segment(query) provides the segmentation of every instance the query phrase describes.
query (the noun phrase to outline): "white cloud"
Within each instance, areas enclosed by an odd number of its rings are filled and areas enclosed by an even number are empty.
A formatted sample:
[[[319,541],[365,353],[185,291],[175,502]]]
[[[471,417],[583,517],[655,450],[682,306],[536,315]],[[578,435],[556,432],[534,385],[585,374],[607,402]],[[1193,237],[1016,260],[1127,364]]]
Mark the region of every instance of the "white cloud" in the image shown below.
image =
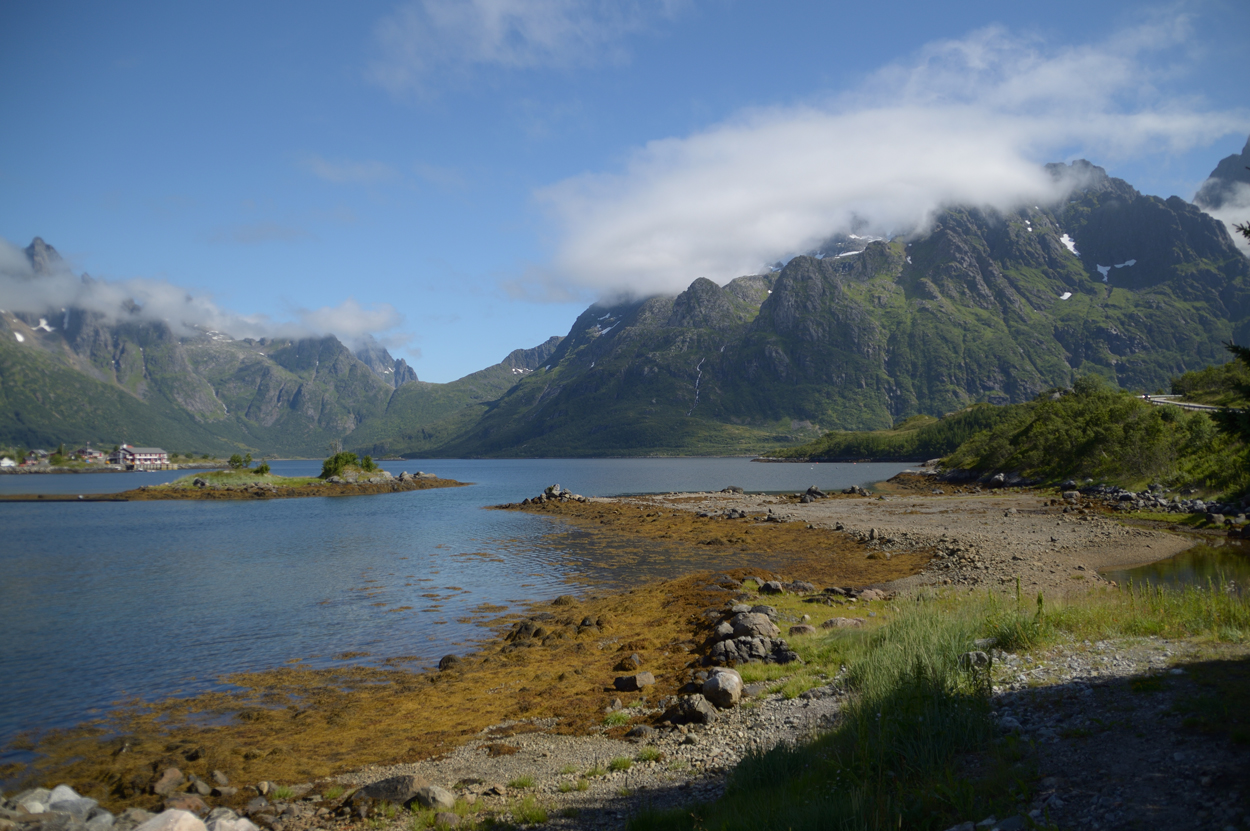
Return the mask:
[[[363,336],[389,331],[401,325],[404,319],[394,306],[382,302],[366,308],[350,297],[336,306],[313,309],[300,309],[298,313],[301,324],[319,332],[331,332],[346,340],[355,340]]]
[[[1043,162],[1084,156],[1098,163],[1208,144],[1224,134],[1246,132],[1250,117],[1246,111],[1214,111],[1160,92],[1177,66],[1162,66],[1159,54],[1190,42],[1186,20],[1177,18],[1124,31],[1102,44],[1055,47],[993,27],[961,39],[930,44],[911,60],[885,67],[855,91],[816,104],[755,110],[691,136],[654,141],[635,151],[620,172],[580,176],[551,185],[535,194],[558,226],[558,241],[550,265],[535,269],[510,288],[527,293],[565,298],[583,291],[645,293],[680,291],[699,276],[721,283],[813,246],[833,233],[859,228],[883,235],[919,229],[943,206],[958,203],[1008,208],[1061,198],[1062,192],[1040,168]]]
[[[351,160],[332,161],[311,153],[303,159],[304,166],[320,179],[337,184],[372,184],[391,180],[397,177],[398,173],[395,169],[383,162],[372,160],[355,161]]]
[[[373,80],[395,93],[409,91],[428,92],[436,71],[442,79],[450,72],[464,73],[473,67],[494,66],[510,69],[581,66],[623,61],[627,56],[620,42],[627,36],[644,30],[652,20],[670,14],[681,0],[415,0],[403,4],[377,24],[375,32],[381,54],[369,70]]]
[[[1239,224],[1250,223],[1250,184],[1242,182],[1231,182],[1231,191],[1224,198],[1220,208],[1202,207],[1205,212],[1224,223],[1237,246],[1245,254],[1250,257],[1250,241],[1232,226]]]
[[[8,311],[50,315],[49,320],[61,319],[60,309],[73,308],[100,313],[110,322],[135,322],[164,321],[179,335],[190,335],[209,330],[224,332],[238,338],[282,337],[295,338],[333,334],[345,342],[353,342],[370,333],[392,347],[404,346],[412,337],[394,330],[403,325],[403,316],[387,302],[366,307],[351,297],[334,306],[294,309],[290,320],[276,320],[267,315],[242,315],[220,307],[207,295],[197,295],[166,281],[142,278],[103,280],[75,275],[64,261],[55,264],[51,273],[36,274],[22,249],[0,238],[0,307]]]

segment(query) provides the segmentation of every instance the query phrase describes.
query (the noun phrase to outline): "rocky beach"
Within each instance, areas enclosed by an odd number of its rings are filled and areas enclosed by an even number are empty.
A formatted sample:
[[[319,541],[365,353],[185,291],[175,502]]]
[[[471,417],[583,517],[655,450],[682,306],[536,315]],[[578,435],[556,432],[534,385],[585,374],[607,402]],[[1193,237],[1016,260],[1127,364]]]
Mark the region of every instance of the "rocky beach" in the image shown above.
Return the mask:
[[[1161,507],[1143,496],[1123,501],[1120,494],[1007,490],[981,492],[905,475],[871,493],[746,494],[738,490],[608,499],[582,497],[555,486],[522,503],[498,507],[550,516],[565,524],[632,541],[639,560],[660,540],[669,550],[716,550],[724,568],[613,593],[565,596],[494,624],[497,637],[469,655],[448,655],[433,674],[393,670],[280,670],[229,679],[244,692],[180,699],[94,727],[50,737],[33,749],[45,755],[29,775],[49,785],[67,783],[101,805],[79,813],[55,808],[49,791],[16,793],[0,810],[0,831],[107,826],[127,830],[143,822],[220,823],[249,822],[278,829],[410,824],[395,808],[410,805],[422,823],[448,826],[487,819],[558,828],[617,828],[638,812],[713,799],[724,791],[727,774],[746,754],[806,739],[835,725],[849,694],[838,669],[818,671],[800,656],[832,632],[872,631],[914,596],[993,592],[1060,599],[1119,591],[1099,571],[1166,558],[1194,544],[1193,528],[1179,535],[1162,522],[1126,521],[1117,506]],[[1205,667],[1246,660],[1244,647],[1145,636],[1065,643],[1039,651],[978,644],[992,675],[992,702],[1001,740],[1030,747],[1029,784],[1010,815],[964,817],[984,828],[1024,828],[1029,821],[1057,822],[1060,827],[1238,827],[1247,819],[1239,783],[1247,754],[1224,736],[1196,734],[1183,713],[1211,676]],[[970,776],[988,762],[975,756],[963,761]],[[1221,517],[1205,533],[1229,534]]]

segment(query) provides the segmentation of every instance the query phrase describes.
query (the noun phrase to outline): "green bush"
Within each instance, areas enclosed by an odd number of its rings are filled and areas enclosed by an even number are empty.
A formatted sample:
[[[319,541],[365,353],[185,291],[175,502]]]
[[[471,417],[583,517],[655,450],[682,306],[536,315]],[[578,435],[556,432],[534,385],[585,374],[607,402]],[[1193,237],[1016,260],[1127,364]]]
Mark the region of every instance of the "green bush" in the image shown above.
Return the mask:
[[[1193,485],[1211,490],[1236,490],[1246,486],[1246,447],[1236,439],[1221,434],[1206,413],[1152,405],[1129,393],[1109,387],[1094,375],[1079,379],[1071,392],[1047,392],[1031,402],[1002,408],[1003,416],[997,425],[970,438],[942,462],[945,466],[982,472],[1015,471],[1028,478],[1053,482],[1068,478],[1088,478],[1131,486],[1157,481],[1174,486]]]
[[[320,478],[325,479],[339,475],[347,466],[359,466],[360,462],[356,454],[351,452],[344,451],[336,453],[324,460]]]
[[[228,466],[232,469],[236,470],[244,468],[244,459],[240,454],[236,453],[231,455],[228,461]]]
[[[263,462],[255,468],[255,472],[259,475],[267,475],[271,472],[270,464]]]

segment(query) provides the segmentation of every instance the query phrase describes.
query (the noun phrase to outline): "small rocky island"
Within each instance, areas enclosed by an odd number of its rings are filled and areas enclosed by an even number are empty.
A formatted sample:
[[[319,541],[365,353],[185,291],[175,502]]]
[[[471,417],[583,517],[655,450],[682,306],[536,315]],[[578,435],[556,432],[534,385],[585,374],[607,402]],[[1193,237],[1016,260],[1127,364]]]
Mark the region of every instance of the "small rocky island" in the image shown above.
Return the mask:
[[[338,453],[325,460],[321,476],[315,477],[285,477],[271,473],[267,464],[190,475],[168,483],[141,487],[115,494],[78,495],[68,494],[21,494],[0,496],[0,501],[75,501],[233,500],[368,495],[461,486],[465,483],[424,472],[393,474],[376,466],[368,455],[359,460],[354,453]]]

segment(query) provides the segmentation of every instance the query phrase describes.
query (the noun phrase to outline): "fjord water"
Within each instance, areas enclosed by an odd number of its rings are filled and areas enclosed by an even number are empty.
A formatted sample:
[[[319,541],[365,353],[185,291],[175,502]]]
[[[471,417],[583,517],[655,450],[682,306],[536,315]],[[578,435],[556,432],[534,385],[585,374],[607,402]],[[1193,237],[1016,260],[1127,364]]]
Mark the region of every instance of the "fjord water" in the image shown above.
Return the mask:
[[[0,748],[19,733],[77,724],[123,700],[150,700],[216,688],[225,674],[274,668],[298,660],[301,666],[320,667],[412,657],[404,666],[430,666],[448,652],[463,652],[490,633],[480,623],[534,601],[597,586],[617,586],[689,570],[692,561],[671,562],[660,547],[620,568],[611,563],[612,540],[596,539],[546,517],[483,508],[532,496],[553,482],[585,495],[709,490],[738,484],[750,491],[797,491],[813,485],[832,490],[884,479],[905,468],[902,464],[762,464],[743,459],[621,459],[613,460],[433,460],[384,463],[391,472],[422,469],[474,485],[376,496],[238,501],[0,503]],[[109,493],[187,475],[182,472],[0,476],[0,493]],[[275,474],[316,475],[319,462],[271,462]],[[701,566],[716,568],[714,551]]]

